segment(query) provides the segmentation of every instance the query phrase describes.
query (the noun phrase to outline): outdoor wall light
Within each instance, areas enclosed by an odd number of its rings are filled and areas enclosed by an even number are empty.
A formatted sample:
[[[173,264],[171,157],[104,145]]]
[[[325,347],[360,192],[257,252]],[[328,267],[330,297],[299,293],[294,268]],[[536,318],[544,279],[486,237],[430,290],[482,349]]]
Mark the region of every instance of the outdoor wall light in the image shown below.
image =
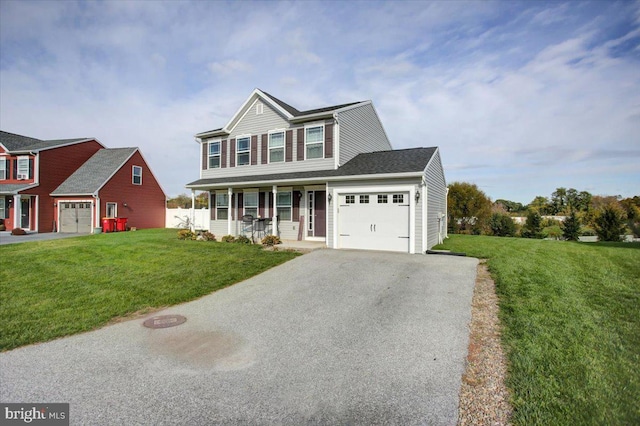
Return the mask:
[[[328,202],[331,203],[332,199],[332,195],[330,192],[328,195]]]
[[[420,198],[420,194],[419,190],[416,190],[415,197],[415,201],[418,202]]]
[[[123,202],[123,206],[126,207],[128,206],[126,202]]]

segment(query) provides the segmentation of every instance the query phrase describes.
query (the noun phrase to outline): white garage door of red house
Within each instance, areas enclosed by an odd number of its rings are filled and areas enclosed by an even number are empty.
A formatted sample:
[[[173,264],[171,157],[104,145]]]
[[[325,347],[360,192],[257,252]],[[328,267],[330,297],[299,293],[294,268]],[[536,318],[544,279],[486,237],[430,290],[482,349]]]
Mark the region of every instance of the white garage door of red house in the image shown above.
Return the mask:
[[[409,252],[410,235],[409,216],[409,193],[404,191],[399,193],[363,193],[341,194],[339,198],[340,202],[338,210],[338,221],[339,247],[344,248]]]
[[[91,233],[91,203],[81,202],[60,202],[60,232],[65,233]]]

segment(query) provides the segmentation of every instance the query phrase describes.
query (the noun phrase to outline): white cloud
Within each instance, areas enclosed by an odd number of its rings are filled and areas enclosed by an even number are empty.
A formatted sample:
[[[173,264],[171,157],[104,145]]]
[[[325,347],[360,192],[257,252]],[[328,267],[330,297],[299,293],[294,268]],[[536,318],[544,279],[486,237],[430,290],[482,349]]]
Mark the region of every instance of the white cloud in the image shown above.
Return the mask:
[[[477,182],[492,197],[528,202],[536,195],[548,195],[558,186],[593,189],[597,193],[637,194],[640,178],[630,171],[637,164],[640,128],[640,87],[638,46],[640,3],[552,3],[430,2],[354,3],[348,2],[248,3],[206,2],[0,2],[0,119],[3,130],[44,138],[95,136],[109,146],[139,146],[170,196],[184,191],[184,184],[198,178],[198,147],[193,138],[194,133],[223,126],[255,87],[261,88],[302,110],[358,100],[372,99],[395,148],[440,145],[448,179]]]

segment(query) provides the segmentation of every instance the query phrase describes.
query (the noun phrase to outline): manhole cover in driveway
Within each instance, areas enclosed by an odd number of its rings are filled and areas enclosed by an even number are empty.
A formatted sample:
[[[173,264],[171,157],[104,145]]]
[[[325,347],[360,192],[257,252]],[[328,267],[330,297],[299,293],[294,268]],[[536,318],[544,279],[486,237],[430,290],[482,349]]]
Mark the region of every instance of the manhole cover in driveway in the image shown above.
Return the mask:
[[[162,328],[166,328],[176,326],[182,324],[186,321],[186,317],[179,315],[163,315],[150,318],[144,321],[143,325],[146,327],[155,329]]]

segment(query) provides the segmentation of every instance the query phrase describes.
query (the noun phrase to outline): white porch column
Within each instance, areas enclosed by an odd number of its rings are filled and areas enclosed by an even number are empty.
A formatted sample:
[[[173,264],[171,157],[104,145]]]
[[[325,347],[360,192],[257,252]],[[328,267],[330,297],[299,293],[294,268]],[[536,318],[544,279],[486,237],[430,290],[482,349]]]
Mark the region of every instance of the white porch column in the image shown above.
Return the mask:
[[[21,226],[21,197],[19,194],[15,194],[13,198],[14,210],[14,222],[13,226],[15,230],[15,228],[20,228]]]
[[[228,218],[228,226],[227,235],[232,235],[232,200],[233,190],[230,186],[228,189],[228,204],[227,208],[228,208],[227,212]]]
[[[277,185],[273,185],[272,189],[273,195],[273,210],[272,227],[272,231],[273,235],[279,236],[278,222],[277,219],[278,214],[277,209]]]

